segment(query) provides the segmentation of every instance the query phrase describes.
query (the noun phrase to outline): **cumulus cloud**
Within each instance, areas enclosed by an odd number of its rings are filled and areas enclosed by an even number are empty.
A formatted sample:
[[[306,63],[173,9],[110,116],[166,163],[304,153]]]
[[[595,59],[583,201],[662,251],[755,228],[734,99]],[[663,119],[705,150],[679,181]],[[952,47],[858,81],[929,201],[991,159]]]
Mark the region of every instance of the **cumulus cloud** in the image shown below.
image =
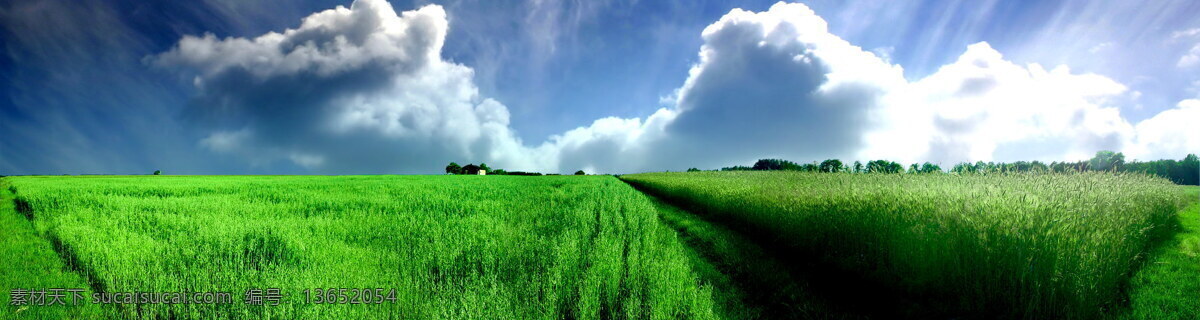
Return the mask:
[[[869,117],[879,106],[884,93],[903,83],[902,70],[829,33],[825,21],[804,5],[776,4],[768,12],[757,13],[736,9],[703,30],[699,61],[690,71],[688,78],[671,100],[676,104],[659,110],[644,122],[633,119],[606,119],[551,140],[561,152],[560,165],[564,167],[596,167],[614,171],[677,170],[690,166],[713,167],[748,162],[760,157],[803,159],[822,157],[849,157],[865,145],[860,133],[873,123]]]
[[[1189,51],[1182,56],[1180,58],[1177,62],[1176,66],[1180,68],[1189,68],[1200,64],[1200,42],[1192,46]],[[1192,39],[1200,36],[1200,28],[1195,28],[1173,32],[1171,36],[1171,41],[1183,41]]]
[[[956,62],[944,66],[934,73],[889,93],[884,110],[890,123],[868,133],[876,143],[863,150],[863,157],[888,157],[911,161],[932,161],[946,163],[981,160],[1026,160],[1030,159],[1053,160],[1082,158],[1101,149],[1120,150],[1133,132],[1132,128],[1108,102],[1126,93],[1126,87],[1108,78],[1092,74],[1074,74],[1065,65],[1048,70],[1037,64],[1023,66],[1004,60],[1002,55],[984,42],[969,46]]]
[[[1143,160],[1168,158],[1173,159],[1180,158],[1180,155],[1200,152],[1200,130],[1196,130],[1196,120],[1200,118],[1200,99],[1188,99],[1180,102],[1175,108],[1164,111],[1149,119],[1139,122],[1136,126],[1136,141],[1128,151],[1130,157]]]
[[[1132,156],[1176,158],[1197,150],[1195,133],[1186,134],[1184,121],[1170,122],[1157,117],[1134,126],[1124,118],[1114,102],[1139,94],[1102,75],[1072,72],[1066,65],[1049,69],[1037,64],[1021,65],[1005,60],[1002,54],[984,42],[969,46],[957,60],[918,80],[907,81],[900,68],[874,52],[865,51],[828,32],[826,22],[802,4],[778,3],[763,13],[735,9],[704,30],[699,62],[674,97],[675,106],[660,110],[641,126],[634,120],[619,121],[636,134],[622,135],[606,122],[575,130],[577,135],[603,124],[602,138],[572,141],[572,146],[592,145],[588,156],[576,156],[582,165],[601,165],[608,154],[637,161],[619,168],[629,170],[681,169],[680,165],[717,166],[744,163],[760,157],[784,157],[805,162],[835,157],[846,159],[890,159],[905,162],[929,161],[946,164],[967,161],[1064,160],[1085,159],[1098,150],[1128,151]],[[639,150],[639,146],[653,154],[613,153],[613,150]],[[1159,116],[1190,112],[1182,107]]]
[[[1200,44],[1196,44],[1183,56],[1177,61],[1177,66],[1181,68],[1189,68],[1195,66],[1200,63]]]
[[[471,68],[442,60],[441,51],[448,27],[446,12],[436,4],[399,14],[384,0],[358,0],[348,8],[341,6],[308,16],[298,28],[264,34],[254,38],[217,38],[212,35],[184,37],[172,50],[151,58],[153,64],[194,74],[197,92],[184,116],[212,133],[200,145],[217,152],[243,156],[255,164],[266,164],[282,160],[319,172],[428,172],[441,167],[446,161],[471,159],[517,169],[543,168],[510,130],[508,109],[497,101],[479,97]]]
[[[385,0],[357,0],[350,8],[340,7],[306,17],[300,27],[250,38],[184,37],[174,49],[150,59],[157,65],[193,72],[197,91],[186,117],[211,133],[199,144],[215,152],[238,155],[254,163],[284,161],[320,172],[436,172],[448,160],[485,161],[494,167],[547,171],[630,172],[744,164],[765,156],[807,161],[835,158],[864,160],[884,158],[906,162],[932,161],[945,164],[974,160],[1081,159],[1100,149],[1125,150],[1138,157],[1178,157],[1196,150],[1199,139],[1181,119],[1195,119],[1199,103],[1191,100],[1135,126],[1123,118],[1113,102],[1130,93],[1124,85],[1100,75],[1075,73],[1065,66],[1017,65],[984,42],[969,46],[957,60],[914,82],[904,78],[902,67],[831,34],[825,21],[803,4],[778,3],[762,13],[735,9],[703,30],[699,59],[680,88],[659,103],[665,105],[646,118],[606,118],[552,137],[536,146],[523,144],[509,126],[509,110],[498,101],[479,96],[471,68],[442,60],[440,51],[448,29],[444,9],[434,5],[397,14]]]

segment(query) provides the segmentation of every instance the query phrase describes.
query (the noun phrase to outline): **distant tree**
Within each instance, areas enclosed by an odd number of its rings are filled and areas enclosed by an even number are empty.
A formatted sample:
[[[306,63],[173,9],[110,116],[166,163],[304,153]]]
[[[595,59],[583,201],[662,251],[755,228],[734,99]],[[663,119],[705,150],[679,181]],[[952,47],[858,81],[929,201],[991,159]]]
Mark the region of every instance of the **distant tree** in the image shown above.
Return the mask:
[[[1169,159],[1142,162],[1138,161],[1127,162],[1121,171],[1138,172],[1166,178],[1177,184],[1188,185],[1196,185],[1200,184],[1200,159],[1194,154],[1189,154],[1183,159],[1178,161]]]
[[[719,170],[723,171],[746,171],[755,170],[751,167],[743,166],[734,166],[730,167],[724,167]]]
[[[1030,171],[1041,172],[1045,172],[1049,171],[1049,167],[1044,163],[1035,160],[1031,162],[1031,166]]]
[[[1098,151],[1094,157],[1088,161],[1090,169],[1098,171],[1113,171],[1120,170],[1124,163],[1124,155],[1121,153],[1115,153],[1111,151],[1103,150],[1105,151]]]
[[[506,175],[523,176],[540,176],[543,174],[535,172],[513,171],[510,171],[512,172],[507,172]]]
[[[446,166],[445,170],[447,174],[461,174],[462,172],[462,167],[458,164],[454,162],[451,162],[450,164]]]
[[[863,173],[864,169],[863,164],[859,161],[855,160],[853,166],[853,172],[856,173]]]
[[[778,170],[782,168],[777,161],[771,161],[775,159],[760,159],[753,164],[752,167],[753,170]]]
[[[1052,162],[1048,164],[1040,161],[990,162],[979,161],[972,163],[965,162],[954,165],[950,172],[961,174],[979,172],[1032,172],[1073,173],[1089,171],[1137,172],[1166,178],[1177,184],[1192,185],[1200,185],[1200,158],[1195,154],[1189,154],[1181,160],[1168,159],[1149,161],[1134,161],[1126,162],[1123,153],[1108,151],[1099,151],[1094,158],[1085,161],[1067,162]],[[903,167],[896,163],[884,160],[874,160],[867,163],[864,170],[869,173],[889,173],[904,172]],[[941,167],[927,162],[921,165],[910,166],[908,172],[922,173],[941,172]]]
[[[975,173],[974,166],[971,164],[966,162],[962,162],[953,166],[950,172],[955,173],[961,174],[968,173]]]
[[[462,167],[461,174],[472,175],[477,175],[480,169],[480,167],[476,165],[472,164],[468,164],[468,165]]]
[[[1075,162],[1069,162],[1063,163],[1067,166],[1067,170],[1073,172],[1081,172],[1089,170],[1090,166],[1088,161],[1079,161]]]
[[[480,169],[490,173],[493,170],[484,163],[481,163],[479,166]]]
[[[752,170],[802,170],[802,166],[790,161],[779,159],[760,159],[752,166]]]
[[[872,160],[867,163],[867,173],[902,173],[904,170],[902,165],[898,163],[890,161],[884,160]]]
[[[885,169],[886,165],[886,161],[882,160],[872,160],[867,162],[866,168],[866,172],[871,173],[883,173]]]
[[[841,161],[837,159],[829,159],[820,163],[819,167],[819,171],[828,173],[833,172],[840,172],[843,166]]]
[[[694,167],[692,168],[687,169],[687,172],[698,172],[703,171],[697,168]]]
[[[1084,161],[1077,162],[1052,162],[1049,167],[1051,172],[1059,173],[1078,172],[1086,171],[1088,168],[1088,162]]]
[[[919,172],[922,173],[939,173],[943,170],[937,165],[933,164],[929,162],[925,162],[920,168]]]
[[[504,175],[509,174],[503,169],[494,169],[494,171],[490,172],[489,173],[489,174],[500,175]]]
[[[161,170],[155,170],[153,173],[153,175],[161,175]]]
[[[1181,171],[1177,183],[1191,185],[1200,185],[1200,158],[1195,154],[1188,154],[1180,163]]]
[[[574,175],[586,175],[586,174],[583,170],[579,170],[575,172]]]

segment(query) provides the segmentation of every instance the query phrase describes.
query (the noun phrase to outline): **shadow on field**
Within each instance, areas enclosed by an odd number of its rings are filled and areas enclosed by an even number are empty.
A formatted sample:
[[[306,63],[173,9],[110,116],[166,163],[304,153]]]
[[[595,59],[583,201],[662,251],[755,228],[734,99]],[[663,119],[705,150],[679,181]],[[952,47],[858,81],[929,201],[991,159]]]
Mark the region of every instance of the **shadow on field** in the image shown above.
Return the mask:
[[[746,293],[741,298],[752,316],[747,318],[852,318],[911,319],[992,319],[1014,314],[1014,310],[1003,305],[974,308],[945,303],[957,298],[938,293],[909,291],[896,284],[904,282],[865,258],[839,256],[833,257],[818,247],[798,247],[787,245],[794,242],[723,216],[694,205],[687,199],[676,199],[656,193],[633,182],[621,180],[661,204],[660,219],[677,231],[688,246],[698,251],[730,279],[738,292]],[[1181,228],[1177,218],[1151,232],[1142,254],[1128,272],[1136,275]],[[1119,296],[1126,297],[1103,305],[1099,316],[1106,317],[1118,316],[1129,311],[1130,277],[1123,277],[1118,286]],[[731,234],[698,242],[704,230],[697,224],[709,224]],[[746,254],[719,254],[720,242],[734,242],[723,245],[743,248]],[[751,266],[761,271],[740,270],[757,260],[770,260],[768,267]],[[786,276],[772,275],[772,268]]]
[[[13,200],[14,205],[14,209],[19,213],[23,215],[27,220],[33,220],[33,215],[31,205],[23,199],[19,197],[15,197]]]
[[[730,319],[856,319],[867,318],[864,314],[831,303],[824,298],[812,293],[808,279],[794,277],[789,269],[789,265],[746,237],[739,233],[671,205],[653,196],[647,195],[655,205],[659,218],[663,223],[676,231],[688,251],[693,270],[714,289],[714,296],[724,317]]]
[[[1182,216],[1177,215],[1152,233],[1150,239],[1142,249],[1143,254],[1138,256],[1129,272],[1129,276],[1121,278],[1119,284],[1120,296],[1124,297],[1118,301],[1114,301],[1111,305],[1106,306],[1105,311],[1109,314],[1121,314],[1130,311],[1130,292],[1134,290],[1132,283],[1133,277],[1146,268],[1151,261],[1157,260],[1161,257],[1177,250],[1177,244],[1173,239],[1175,235],[1184,231],[1182,220]]]
[[[1200,240],[1200,205],[1197,197],[1200,187],[1189,193],[1189,205],[1171,221],[1169,237],[1165,239],[1156,239],[1157,244],[1137,261],[1137,267],[1131,272],[1131,276],[1122,282],[1123,294],[1126,298],[1113,305],[1110,319],[1190,319],[1200,315],[1200,300],[1182,293],[1200,292]]]
[[[871,318],[888,319],[941,319],[978,318],[982,315],[960,315],[936,308],[935,297],[915,297],[883,282],[871,278],[872,270],[850,270],[819,259],[820,254],[786,246],[775,236],[736,222],[718,218],[679,199],[662,198],[636,184],[624,181],[659,204],[660,219],[678,232],[686,244],[703,255],[705,259],[731,280],[735,297],[746,310],[733,310],[725,312],[736,318],[763,319],[863,319]],[[703,240],[704,228],[715,228],[724,234]],[[736,248],[740,252],[722,254],[721,246]],[[697,228],[698,223],[710,226]],[[718,282],[715,289],[723,290]]]

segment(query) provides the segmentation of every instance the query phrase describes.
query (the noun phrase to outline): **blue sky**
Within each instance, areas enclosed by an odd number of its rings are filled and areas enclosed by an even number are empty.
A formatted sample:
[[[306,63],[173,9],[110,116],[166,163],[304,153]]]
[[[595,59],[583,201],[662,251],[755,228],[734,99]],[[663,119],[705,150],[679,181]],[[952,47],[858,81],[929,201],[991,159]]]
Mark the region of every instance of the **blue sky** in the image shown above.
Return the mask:
[[[157,169],[182,174],[297,173],[435,173],[447,162],[487,162],[495,167],[556,172],[626,172],[728,166],[773,156],[808,162],[828,158],[952,162],[982,160],[1075,160],[1099,149],[1113,149],[1141,159],[1174,158],[1200,151],[1200,136],[1186,124],[1200,116],[1200,62],[1200,3],[1191,1],[812,1],[788,4],[765,1],[361,1],[95,1],[31,0],[0,3],[0,83],[0,174],[143,173]],[[330,19],[306,28],[301,19],[322,14]],[[317,54],[304,55],[305,40]],[[381,17],[376,24],[360,17]]]

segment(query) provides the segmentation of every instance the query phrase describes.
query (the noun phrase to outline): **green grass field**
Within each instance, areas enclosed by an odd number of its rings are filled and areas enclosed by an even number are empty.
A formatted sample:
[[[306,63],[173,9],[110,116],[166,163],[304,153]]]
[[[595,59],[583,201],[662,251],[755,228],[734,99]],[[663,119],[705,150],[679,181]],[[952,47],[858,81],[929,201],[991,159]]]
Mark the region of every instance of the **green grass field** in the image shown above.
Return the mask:
[[[9,258],[0,262],[0,286],[6,296],[13,288],[82,288],[87,292],[232,292],[231,304],[82,304],[74,306],[12,306],[7,299],[0,309],[5,318],[53,319],[132,318],[267,318],[568,319],[1028,318],[1191,319],[1200,308],[1200,187],[1178,187],[1163,180],[1134,175],[901,175],[776,172],[703,172],[597,176],[142,176],[10,177],[0,179],[0,253]],[[305,300],[319,288],[395,288],[394,299],[368,304],[320,304]],[[280,305],[253,305],[243,302],[245,290],[279,288],[286,296]]]
[[[823,287],[825,295],[840,290],[844,298],[870,300],[876,317],[1093,318],[1121,312],[1131,275],[1145,263],[1147,253],[1175,230],[1178,209],[1189,199],[1168,181],[1133,175],[1086,174],[1072,175],[885,175],[760,172],[705,172],[625,175],[621,178],[644,190],[749,234],[788,257],[797,272],[837,276]],[[1200,299],[1200,291],[1189,298]]]
[[[1149,263],[1132,278],[1129,301],[1130,307],[1127,313],[1121,314],[1119,318],[1130,319],[1194,319],[1200,315],[1200,204],[1194,202],[1179,214],[1180,228],[1171,238],[1151,253]],[[1200,187],[1194,186],[1183,187],[1188,198],[1193,200],[1200,199]]]
[[[108,291],[232,291],[235,297],[252,288],[282,288],[292,303],[270,306],[246,305],[242,301],[221,305],[104,305],[103,313],[120,318],[359,318],[544,319],[648,318],[652,319],[715,318],[711,290],[699,283],[674,232],[659,223],[651,201],[613,177],[370,176],[366,177],[185,177],[159,176],[155,177],[6,177],[15,188],[17,206],[26,206],[37,233],[57,246],[70,272],[45,274],[41,269],[64,269],[45,244],[14,243],[2,249],[29,253],[30,259],[4,259],[4,289],[56,285]],[[395,288],[395,300],[380,304],[338,305],[303,303],[302,290],[320,288]],[[6,228],[31,223],[6,216]]]
[[[0,306],[0,312],[8,318],[51,319],[91,319],[102,315],[101,310],[95,305],[86,304],[70,307],[13,306],[11,303],[10,290],[14,288],[78,288],[89,289],[85,278],[66,267],[50,243],[36,233],[31,222],[14,208],[13,195],[5,180],[0,179],[0,257],[4,257],[4,262],[0,263],[0,286],[6,299]]]

